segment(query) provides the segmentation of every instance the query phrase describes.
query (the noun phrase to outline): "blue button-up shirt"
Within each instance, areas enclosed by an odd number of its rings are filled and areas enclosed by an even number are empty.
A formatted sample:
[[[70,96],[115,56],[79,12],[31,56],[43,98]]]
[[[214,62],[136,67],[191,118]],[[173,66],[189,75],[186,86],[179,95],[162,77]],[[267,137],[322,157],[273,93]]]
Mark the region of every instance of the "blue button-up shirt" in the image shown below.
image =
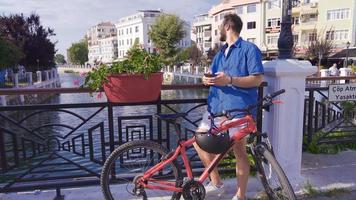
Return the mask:
[[[252,43],[245,41],[240,37],[233,45],[231,45],[226,56],[225,55],[225,51],[228,47],[226,43],[215,57],[212,63],[211,69],[212,73],[223,72],[229,76],[234,77],[243,77],[256,74],[263,74],[264,70],[263,69],[261,53],[257,46]],[[257,87],[247,88],[242,88],[234,86],[231,87],[227,86],[211,86],[210,89],[208,99],[208,111],[212,113],[222,112],[224,110],[237,109],[235,108],[243,109],[250,105],[257,103]],[[237,113],[237,117],[243,117],[243,113]],[[252,113],[256,116],[256,110]]]

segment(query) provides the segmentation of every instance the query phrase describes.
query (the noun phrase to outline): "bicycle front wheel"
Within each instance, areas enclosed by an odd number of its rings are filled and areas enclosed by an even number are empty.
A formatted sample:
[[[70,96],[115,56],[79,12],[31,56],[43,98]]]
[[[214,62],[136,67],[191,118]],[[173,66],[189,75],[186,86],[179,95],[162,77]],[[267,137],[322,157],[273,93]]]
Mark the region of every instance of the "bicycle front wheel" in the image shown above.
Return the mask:
[[[104,164],[101,175],[101,186],[103,194],[106,200],[137,199],[144,199],[155,197],[169,197],[176,200],[180,198],[181,193],[175,193],[167,191],[157,190],[146,190],[136,181],[141,178],[144,173],[150,168],[161,161],[161,159],[167,155],[167,151],[160,145],[151,141],[131,141],[119,147],[112,152]],[[174,161],[152,176],[155,180],[160,181],[160,180],[169,181],[178,188],[182,185],[181,170],[176,161]]]
[[[296,197],[292,187],[288,179],[283,170],[277,161],[274,156],[266,147],[261,145],[256,148],[256,166],[262,183],[264,187],[268,197],[271,200],[296,200]]]

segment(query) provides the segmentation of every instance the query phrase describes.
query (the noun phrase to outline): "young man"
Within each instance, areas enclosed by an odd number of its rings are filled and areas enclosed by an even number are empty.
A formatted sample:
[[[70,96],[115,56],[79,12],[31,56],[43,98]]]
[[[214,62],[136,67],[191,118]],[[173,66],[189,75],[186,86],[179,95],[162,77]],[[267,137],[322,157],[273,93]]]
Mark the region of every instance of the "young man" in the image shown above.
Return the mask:
[[[214,58],[211,68],[211,73],[217,75],[214,77],[203,77],[203,84],[210,86],[208,101],[208,112],[204,114],[202,121],[196,132],[206,132],[210,127],[210,121],[208,118],[209,113],[217,113],[226,110],[237,108],[245,108],[249,105],[254,105],[257,101],[257,88],[261,83],[263,79],[263,67],[261,57],[261,53],[257,46],[249,42],[244,41],[240,36],[241,29],[243,24],[241,18],[235,14],[229,14],[224,17],[223,23],[220,26],[220,41],[227,42]],[[245,194],[250,170],[248,158],[246,151],[246,140],[241,140],[232,147],[237,160],[236,169],[236,173],[238,182],[236,194],[233,199],[246,200]],[[207,189],[207,195],[209,195],[209,190],[215,190],[211,193],[218,193],[219,197],[223,192],[223,184],[216,168],[210,173],[211,182]],[[205,166],[209,165],[215,156],[214,154],[210,154],[200,149],[198,145],[194,144],[198,154]],[[228,132],[232,134],[238,130],[238,128],[234,128]],[[239,117],[243,117],[244,113],[237,113]],[[217,122],[222,119],[217,119]]]

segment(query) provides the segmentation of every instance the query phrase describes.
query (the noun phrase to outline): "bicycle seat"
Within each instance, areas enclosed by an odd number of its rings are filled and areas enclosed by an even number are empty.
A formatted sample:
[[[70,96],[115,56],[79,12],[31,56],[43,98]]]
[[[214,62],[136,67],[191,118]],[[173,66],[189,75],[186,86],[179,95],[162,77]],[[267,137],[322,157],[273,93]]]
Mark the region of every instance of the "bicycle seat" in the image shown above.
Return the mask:
[[[180,113],[168,114],[158,113],[156,114],[155,115],[155,116],[163,120],[175,120],[181,117],[183,117],[187,116],[187,113]]]

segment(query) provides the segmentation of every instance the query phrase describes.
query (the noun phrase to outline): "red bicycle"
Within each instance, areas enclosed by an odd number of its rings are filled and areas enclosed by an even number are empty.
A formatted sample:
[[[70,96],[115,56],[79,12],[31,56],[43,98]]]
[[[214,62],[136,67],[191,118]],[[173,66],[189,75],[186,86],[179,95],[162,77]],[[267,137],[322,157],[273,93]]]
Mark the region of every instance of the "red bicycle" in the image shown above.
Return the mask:
[[[279,199],[285,199],[292,200],[296,199],[293,189],[282,169],[273,155],[273,151],[266,134],[261,133],[257,131],[256,124],[252,116],[252,110],[262,105],[264,109],[276,102],[271,99],[285,92],[281,90],[266,96],[255,105],[244,109],[235,109],[211,115],[212,122],[215,117],[225,116],[227,120],[229,120],[211,128],[206,134],[218,138],[227,145],[223,152],[217,155],[209,167],[207,167],[199,177],[195,178],[193,174],[186,150],[202,135],[201,133],[187,140],[179,139],[177,148],[169,153],[163,146],[155,142],[144,140],[130,141],[120,146],[112,152],[106,161],[103,167],[101,177],[101,186],[105,199],[109,200],[118,199],[124,199],[122,187],[133,197],[145,199],[163,196],[170,196],[171,199],[178,200],[182,195],[184,199],[201,200],[205,199],[205,189],[203,183],[209,176],[210,172],[218,165],[235,141],[248,137],[248,146],[251,150],[258,176],[264,187],[268,198],[272,200]],[[185,112],[175,114],[159,114],[158,117],[175,124],[175,129],[180,139],[180,130],[178,125],[176,119],[187,116]],[[244,126],[230,138],[228,133],[228,140],[218,137],[233,127],[242,126]],[[232,120],[235,112],[245,112],[246,116],[237,120]],[[178,161],[180,157],[183,162],[186,176],[184,179],[181,166]]]

